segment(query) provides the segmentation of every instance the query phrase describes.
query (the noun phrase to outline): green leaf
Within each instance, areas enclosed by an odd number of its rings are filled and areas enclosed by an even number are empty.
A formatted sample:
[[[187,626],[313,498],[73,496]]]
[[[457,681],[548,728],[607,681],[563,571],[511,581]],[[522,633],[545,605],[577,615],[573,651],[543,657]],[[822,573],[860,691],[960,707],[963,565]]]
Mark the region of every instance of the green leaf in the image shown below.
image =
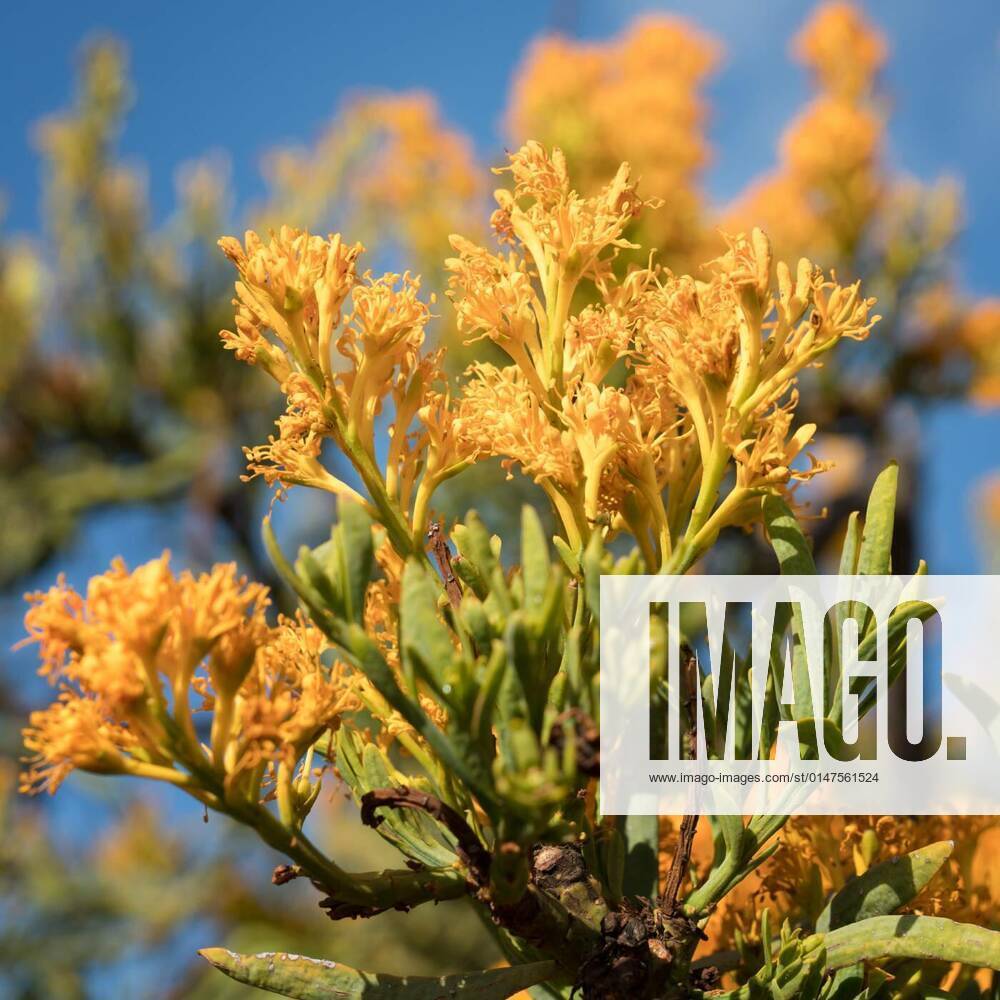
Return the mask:
[[[474,702],[470,722],[470,730],[471,736],[478,746],[480,754],[485,758],[493,758],[493,722],[502,685],[506,674],[507,658],[505,646],[500,640],[493,640],[491,652]]]
[[[816,930],[823,933],[864,919],[891,914],[916,897],[938,872],[950,856],[954,847],[953,841],[941,841],[916,850],[902,857],[893,858],[873,866],[849,883],[832,897],[817,921]]]
[[[480,652],[489,648],[495,635],[489,616],[482,601],[472,592],[466,592],[463,596],[458,615],[460,623],[474,643],[476,648]]]
[[[909,958],[961,963],[1000,971],[1000,932],[939,917],[903,915],[873,917],[832,931],[825,935],[828,969],[837,969],[859,962],[890,958]]]
[[[907,626],[910,619],[917,619],[924,623],[938,613],[932,604],[920,601],[907,601],[900,604],[890,617],[886,627],[887,639],[887,647],[889,651],[888,678],[888,686],[892,686],[900,675],[906,663],[906,651],[905,642]],[[878,629],[869,629],[868,634],[859,645],[858,661],[874,659],[878,651]],[[859,717],[866,715],[873,707],[877,699],[877,685],[871,684],[860,699],[858,709]],[[834,716],[839,721],[843,707],[840,699],[834,699]]]
[[[600,578],[604,570],[605,549],[599,532],[594,532],[591,537],[583,554],[584,590],[587,605],[596,622],[599,622],[600,608]]]
[[[860,514],[855,510],[849,516],[842,546],[838,572],[840,576],[856,575],[861,542]],[[835,606],[833,643],[836,659],[836,675],[838,682],[842,669],[842,651],[841,646],[843,639],[844,625],[849,613],[853,611],[853,604],[841,601]]]
[[[816,568],[809,545],[792,512],[781,498],[769,496],[764,503],[764,517],[769,537],[783,575],[816,575]],[[805,629],[800,607],[794,603],[790,609],[794,641],[791,667],[794,697],[794,713],[797,721],[804,723],[813,716],[814,710],[807,662]],[[815,747],[818,737],[815,731],[810,734],[807,726],[800,725],[800,741],[807,747]],[[780,634],[780,624],[784,622],[789,609],[780,605],[775,610],[775,632]],[[784,656],[784,644],[780,643],[777,656]],[[781,689],[775,682],[775,691],[778,695]]]
[[[659,895],[658,880],[659,829],[658,816],[630,815],[618,820],[623,834],[625,854],[625,866],[622,885],[624,896],[641,896],[653,900]]]
[[[566,567],[573,576],[579,576],[581,569],[578,553],[570,547],[568,543],[559,535],[555,535],[552,539],[553,544]]]
[[[464,523],[456,525],[452,532],[452,539],[462,559],[470,563],[484,580],[489,580],[498,564],[489,533],[476,511],[470,511],[466,517]]]
[[[340,534],[341,550],[340,578],[343,588],[347,620],[361,624],[363,620],[367,587],[370,581],[374,564],[374,554],[371,519],[360,504],[341,499],[338,506],[340,518],[336,531]]]
[[[524,607],[534,608],[540,605],[544,600],[551,570],[551,564],[546,536],[539,515],[531,505],[525,505],[522,510],[521,562],[524,585]]]
[[[342,619],[346,618],[343,595],[325,566],[330,560],[331,554],[338,543],[332,539],[312,550],[306,545],[301,546],[295,564],[295,571],[299,578],[308,581],[308,583],[322,599],[326,608],[333,614]]]
[[[453,569],[456,575],[465,586],[466,590],[470,592],[480,600],[485,601],[489,595],[489,584],[477,567],[464,556],[460,555],[453,560]]]
[[[772,547],[779,562],[781,575],[816,575],[816,569],[809,543],[803,534],[794,515],[783,500],[775,496],[767,496],[764,505],[764,520]]]
[[[365,1000],[442,1000],[467,996],[476,1000],[503,1000],[552,976],[556,970],[556,963],[550,961],[440,977],[403,977],[359,971],[336,962],[303,957],[279,952],[245,956],[222,948],[206,948],[199,953],[215,967],[237,981],[297,1000],[348,1000],[356,997]]]
[[[447,675],[456,651],[449,632],[437,613],[437,600],[440,593],[440,583],[414,559],[410,559],[404,568],[400,612],[400,627],[403,663],[409,681],[417,673],[428,681],[440,695],[448,688]]]
[[[891,556],[898,476],[898,465],[893,461],[877,477],[869,498],[858,559],[857,573],[863,575],[884,575],[890,572]]]
[[[366,590],[371,577],[374,564],[374,551],[371,519],[361,505],[342,499],[339,505],[340,521],[334,528],[328,541],[312,550],[306,547],[301,549],[295,568],[300,578],[305,578],[323,598],[329,611],[345,621],[360,624],[363,620]]]
[[[327,622],[330,616],[323,598],[307,579],[302,578],[293,568],[282,551],[272,528],[270,517],[265,517],[262,523],[262,536],[267,554],[272,564],[279,575],[313,614],[319,624]]]
[[[441,841],[445,835],[427,815],[413,810],[400,810],[388,809],[382,811],[378,833],[393,844],[404,854],[430,868],[445,867],[456,863],[456,854]],[[390,766],[381,750],[373,744],[366,743],[362,752],[362,767],[363,792],[414,783],[409,779]]]
[[[374,640],[369,637],[360,626],[354,625],[344,630],[335,637],[335,641],[351,656],[351,661],[375,686],[381,695],[421,734],[444,765],[452,770],[457,778],[465,783],[492,817],[496,815],[499,804],[492,790],[489,778],[475,760],[466,757],[456,737],[450,737],[432,722],[417,702],[407,697],[399,686],[392,670],[386,662]]]
[[[543,725],[545,709],[551,677],[546,678],[543,652],[529,629],[527,612],[518,610],[509,617],[505,638],[505,643],[508,661],[514,666],[528,710],[529,718],[534,732],[541,734]]]
[[[848,576],[856,574],[860,550],[861,536],[859,521],[860,516],[858,512],[854,511],[849,516],[842,546],[839,567],[839,575]]]

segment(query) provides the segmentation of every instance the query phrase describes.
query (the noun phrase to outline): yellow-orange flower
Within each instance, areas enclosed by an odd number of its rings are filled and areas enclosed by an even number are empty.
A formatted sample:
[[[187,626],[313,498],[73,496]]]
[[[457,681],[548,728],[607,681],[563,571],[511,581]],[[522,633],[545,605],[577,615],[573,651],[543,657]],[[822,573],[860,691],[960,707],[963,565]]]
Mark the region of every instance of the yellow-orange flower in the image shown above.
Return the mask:
[[[229,770],[242,771],[254,768],[263,760],[284,760],[292,766],[327,727],[335,729],[341,716],[360,707],[354,688],[354,679],[347,666],[336,660],[327,668],[320,658],[330,645],[323,634],[300,615],[293,619],[282,618],[263,644],[238,692],[235,723],[227,751]]]
[[[223,345],[232,347],[242,358],[259,362],[262,353],[280,367],[280,362],[263,334],[269,330],[278,338],[284,349],[303,371],[318,370],[329,377],[329,346],[340,321],[340,309],[356,283],[356,261],[363,248],[358,244],[346,247],[337,235],[328,240],[285,226],[265,244],[253,230],[245,234],[245,247],[232,237],[220,238],[219,246],[236,267],[241,280],[236,283],[237,334],[222,331]]]
[[[726,214],[727,224],[740,228],[756,225],[765,226],[783,255],[805,254],[820,255],[834,262],[850,259],[882,210],[887,207],[897,182],[888,177],[881,158],[885,125],[882,105],[874,97],[874,78],[885,57],[884,40],[853,5],[837,1],[821,5],[794,42],[794,53],[812,70],[820,92],[786,129],[780,144],[780,163],[774,172],[753,182]]]
[[[704,131],[706,109],[700,90],[717,59],[716,43],[681,18],[658,15],[638,19],[620,36],[606,42],[586,43],[551,35],[534,44],[517,72],[507,111],[507,132],[517,144],[530,136],[563,149],[574,166],[575,180],[583,194],[594,194],[623,160],[629,162],[647,192],[664,201],[663,207],[641,220],[643,241],[661,248],[670,262],[686,261],[701,238],[699,175],[709,156]]]
[[[590,197],[582,197],[571,188],[565,156],[558,147],[549,152],[538,142],[531,140],[510,156],[508,166],[496,171],[511,173],[514,191],[500,189],[495,193],[500,214],[494,216],[494,225],[517,238],[528,253],[544,286],[549,281],[555,267],[561,267],[577,279],[587,276],[597,278],[606,273],[608,257],[604,252],[635,246],[623,237],[630,220],[640,214],[645,203],[639,199],[627,163],[622,163],[611,181]]]
[[[265,166],[273,191],[262,221],[290,221],[300,226],[335,217],[348,230],[395,241],[428,277],[435,272],[447,248],[448,233],[473,229],[479,222],[486,191],[472,145],[464,134],[448,126],[433,95],[420,91],[352,96],[309,150],[279,149],[267,155]]]
[[[334,726],[341,714],[358,707],[347,668],[340,664],[327,667],[320,658],[328,644],[319,630],[300,619],[283,619],[272,629],[265,620],[267,589],[238,575],[234,564],[216,566],[209,572],[172,574],[167,554],[130,572],[120,560],[91,582],[84,597],[61,581],[47,592],[31,595],[26,620],[30,641],[40,644],[41,672],[61,688],[54,704],[32,715],[23,737],[30,756],[22,781],[25,789],[54,791],[72,769],[140,774],[193,788],[197,794],[218,794],[202,784],[204,770],[215,771],[231,790],[238,781],[262,781],[264,773],[250,774],[260,761],[280,758],[292,767],[326,726]],[[201,694],[204,707],[212,709],[211,748],[204,748],[196,733],[191,716],[191,693]]]
[[[972,359],[974,366],[971,390],[972,399],[982,404],[992,406],[1000,405],[1000,299],[993,298],[977,303],[962,320],[958,332],[961,345]]]
[[[953,854],[927,888],[905,909],[911,912],[927,913],[995,928],[1000,920],[1000,887],[994,877],[997,851],[1000,847],[1000,830],[994,817],[930,817],[852,816],[844,817],[792,817],[780,833],[780,849],[734,893],[725,899],[709,925],[706,952],[732,947],[736,933],[759,943],[759,912],[765,904],[778,922],[786,917],[796,922],[814,923],[832,892],[843,888],[848,881],[879,862],[890,861],[916,849],[941,841],[953,841]]]
[[[20,791],[31,794],[44,791],[54,794],[65,778],[76,768],[98,773],[121,773],[127,770],[126,754],[137,746],[138,740],[128,727],[111,719],[98,699],[63,692],[56,701],[45,709],[32,712],[22,735],[24,746],[29,754],[20,782]]]
[[[802,258],[794,269],[773,262],[770,242],[761,230],[726,238],[727,251],[707,264],[705,279],[676,275],[655,265],[616,273],[610,263],[625,244],[627,218],[643,204],[623,167],[601,194],[584,200],[572,189],[564,155],[530,141],[511,157],[514,191],[497,193],[504,221],[499,235],[514,248],[498,256],[463,239],[452,240],[460,256],[448,262],[460,328],[473,335],[490,337],[515,363],[505,369],[482,363],[468,369],[451,430],[476,454],[498,456],[508,471],[516,464],[547,491],[572,539],[586,536],[598,523],[613,534],[627,526],[640,540],[653,531],[658,543],[645,547],[647,561],[665,558],[682,527],[683,508],[694,492],[699,496],[692,529],[699,548],[711,542],[720,527],[753,517],[761,492],[782,491],[828,467],[797,462],[816,427],[794,428],[796,377],[844,338],[864,339],[878,318],[857,283],[843,287]],[[707,525],[727,464],[737,465],[736,487]],[[669,513],[661,494],[672,488]]]
[[[508,472],[517,462],[525,473],[540,482],[547,480],[569,487],[576,481],[578,470],[571,438],[550,421],[539,399],[527,386],[524,378],[516,367],[499,368],[485,364],[475,366],[458,405],[457,434],[473,443],[480,454],[501,457]]]
[[[873,79],[884,63],[887,55],[885,38],[870,24],[853,4],[844,2],[829,2],[820,6],[793,42],[793,50],[798,59],[813,71],[824,90],[853,100],[870,89]]]

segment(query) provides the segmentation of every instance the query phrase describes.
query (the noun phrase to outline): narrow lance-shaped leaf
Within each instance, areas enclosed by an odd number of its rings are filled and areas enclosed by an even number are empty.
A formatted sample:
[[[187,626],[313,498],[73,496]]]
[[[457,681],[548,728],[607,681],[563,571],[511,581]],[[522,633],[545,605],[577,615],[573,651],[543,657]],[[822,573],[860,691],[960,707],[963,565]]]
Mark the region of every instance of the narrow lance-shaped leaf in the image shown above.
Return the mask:
[[[624,842],[625,864],[623,879],[623,891],[625,896],[641,896],[652,899],[658,895],[659,851],[659,821],[657,816],[629,815],[619,820]]]
[[[860,551],[861,539],[860,516],[858,511],[854,511],[849,515],[842,545],[838,573],[842,576],[856,575]]]
[[[862,575],[884,575],[890,573],[891,557],[898,476],[898,465],[893,461],[880,473],[873,486],[867,507],[856,571]]]
[[[581,569],[578,553],[570,547],[568,543],[559,535],[555,535],[552,539],[553,544],[566,567],[573,576],[579,576]]]
[[[827,950],[827,969],[836,969],[864,961],[892,958],[909,958],[950,962],[1000,970],[1000,932],[939,917],[903,915],[874,917],[832,931],[824,936]]]
[[[506,651],[503,643],[499,640],[494,640],[489,658],[486,663],[483,676],[474,702],[470,724],[471,737],[476,741],[481,755],[485,758],[492,758],[493,733],[492,729],[501,687],[506,673],[507,661]]]
[[[891,571],[891,550],[893,537],[898,473],[898,466],[893,462],[880,473],[875,482],[869,497],[859,549],[856,573],[862,575],[885,575]],[[859,619],[859,636],[865,636],[876,624],[870,614],[866,613]]]
[[[528,628],[526,611],[514,611],[509,620],[505,636],[505,642],[508,661],[514,666],[528,710],[530,722],[536,733],[541,733],[543,724],[545,706],[547,701],[548,687],[544,682],[542,671],[544,665],[542,650]]]
[[[270,522],[270,517],[266,517],[262,524],[262,536],[267,554],[273,566],[279,575],[293,591],[307,610],[315,623],[335,642],[342,645],[342,637],[344,630],[344,623],[338,619],[332,610],[328,600],[319,592],[309,578],[292,567],[285,556],[277,540]]]
[[[950,856],[954,847],[953,841],[941,841],[916,850],[902,857],[893,858],[875,865],[849,883],[832,897],[817,921],[816,931],[823,932],[873,917],[889,915],[916,897],[938,872]]]
[[[779,497],[769,496],[764,503],[764,516],[769,538],[779,563],[782,575],[816,575],[816,568],[809,546],[792,512]],[[814,725],[810,727],[807,722],[815,714],[807,662],[805,627],[800,609],[794,604],[790,612],[794,641],[791,667],[795,718],[806,725],[800,725],[800,741],[811,756],[815,756],[814,747],[818,739]],[[779,604],[775,613],[775,633],[779,629],[788,611]],[[781,687],[776,683],[776,693],[780,696]],[[784,656],[783,646],[778,655]]]
[[[476,511],[470,511],[462,524],[455,525],[452,537],[462,557],[474,563],[483,576],[488,579],[491,575],[497,561],[491,542],[489,533]]]
[[[792,512],[784,501],[775,496],[767,496],[764,505],[764,518],[771,544],[779,563],[781,575],[816,575],[816,569],[813,557],[807,540],[803,534]]]
[[[371,519],[360,504],[341,499],[339,503],[340,522],[336,529],[340,537],[340,575],[344,594],[346,615],[349,621],[361,624],[363,620],[367,587],[371,577],[374,561],[374,555]]]
[[[426,814],[411,810],[383,810],[378,831],[384,838],[394,843],[403,854],[429,867],[445,867],[455,863],[456,855],[441,841],[445,836]],[[365,744],[362,754],[364,792],[407,784],[405,776],[390,767],[381,750],[373,744]]]
[[[467,997],[471,1000],[503,1000],[552,976],[557,968],[552,961],[438,977],[404,977],[360,971],[336,962],[282,953],[243,955],[221,948],[206,948],[199,953],[215,967],[237,981],[297,1000],[349,1000],[356,997],[365,1000],[447,1000]]]
[[[319,546],[314,550],[304,545],[300,547],[294,569],[299,578],[308,582],[309,586],[321,597],[327,611],[340,618],[346,618],[345,607],[342,590],[336,580],[328,571],[330,563],[333,561],[332,552],[340,544],[335,531],[331,539]]]
[[[546,537],[539,515],[531,505],[524,505],[522,513],[521,561],[524,587],[524,606],[530,610],[539,606],[545,598],[551,567]]]
[[[490,534],[476,512],[470,511],[462,524],[455,525],[451,536],[461,558],[455,562],[456,573],[476,594],[481,600],[485,600],[490,590],[497,586],[503,593],[497,596],[506,598],[506,586],[501,568],[493,546]]]
[[[856,575],[861,543],[860,512],[854,511],[849,515],[842,546],[838,572],[841,577]],[[850,602],[837,602],[834,615],[834,644],[839,675],[842,668],[842,646],[845,621],[853,608]]]
[[[300,578],[306,579],[323,599],[327,610],[344,621],[359,624],[363,622],[366,591],[374,564],[374,554],[371,519],[360,504],[341,499],[339,507],[340,521],[334,528],[328,541],[313,549],[302,546],[295,568]]]
[[[605,553],[599,532],[593,532],[583,555],[584,589],[587,606],[596,621],[599,621],[600,609],[600,580]]]
[[[440,592],[439,583],[415,560],[409,560],[403,572],[400,623],[403,660],[408,680],[412,686],[414,674],[418,674],[428,681],[441,696],[448,688],[446,676],[454,654],[454,648],[447,628],[437,614],[437,598]]]

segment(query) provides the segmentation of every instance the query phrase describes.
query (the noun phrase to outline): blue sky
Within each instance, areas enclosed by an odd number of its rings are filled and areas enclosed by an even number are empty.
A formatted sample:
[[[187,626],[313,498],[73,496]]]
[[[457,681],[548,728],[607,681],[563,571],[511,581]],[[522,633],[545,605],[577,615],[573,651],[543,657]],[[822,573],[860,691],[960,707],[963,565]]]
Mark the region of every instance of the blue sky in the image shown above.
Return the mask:
[[[260,153],[275,143],[308,141],[352,89],[425,87],[439,96],[448,119],[473,136],[484,155],[502,149],[500,119],[512,71],[530,38],[557,24],[584,36],[607,36],[643,10],[669,9],[688,16],[723,41],[727,56],[710,89],[715,162],[707,177],[710,193],[724,199],[771,162],[777,136],[806,93],[803,75],[787,58],[788,42],[812,5],[791,0],[652,3],[641,0],[556,0],[478,5],[447,0],[420,4],[313,3],[284,10],[278,5],[214,2],[143,5],[117,0],[91,3],[5,4],[0,12],[4,155],[0,161],[0,187],[8,194],[8,227],[28,230],[37,223],[37,167],[27,141],[32,123],[67,100],[74,54],[81,39],[104,30],[127,40],[139,97],[124,140],[125,150],[153,166],[149,185],[160,210],[170,205],[176,166],[215,148],[232,158],[237,199],[244,201],[256,194]],[[934,0],[863,4],[890,37],[893,55],[885,78],[894,108],[891,138],[893,159],[925,180],[948,172],[964,179],[970,223],[960,249],[969,286],[981,293],[1000,290],[990,246],[1000,223],[1000,201],[993,192],[1000,139],[1000,6],[993,0],[970,0],[951,12]]]
[[[587,37],[608,36],[644,10],[669,9],[687,16],[724,43],[725,58],[709,89],[715,157],[706,179],[710,195],[723,201],[772,162],[778,135],[807,95],[805,76],[787,57],[788,43],[812,5],[788,1],[655,4],[636,0],[554,0],[538,3],[472,4],[450,0],[421,4],[300,4],[284,10],[277,5],[215,2],[139,5],[118,0],[101,3],[4,4],[0,10],[0,86],[4,95],[0,187],[7,199],[6,230],[35,232],[39,216],[38,164],[29,137],[36,119],[65,105],[71,90],[73,60],[81,39],[108,31],[127,41],[138,96],[122,144],[125,154],[147,164],[154,209],[161,218],[172,206],[174,177],[180,164],[214,150],[224,151],[232,163],[235,205],[254,201],[261,191],[258,166],[262,152],[276,144],[309,142],[353,89],[423,87],[437,94],[447,119],[471,135],[483,157],[498,159],[503,146],[501,116],[513,70],[531,38],[556,25]],[[925,180],[949,173],[964,183],[967,225],[958,247],[962,283],[975,294],[1000,294],[993,235],[1000,229],[1000,199],[995,191],[1000,133],[1000,8],[994,0],[972,0],[948,11],[936,0],[864,4],[891,40],[892,58],[884,79],[894,108],[889,142],[892,161]],[[969,514],[969,488],[982,470],[1000,465],[1000,417],[950,405],[921,414],[930,461],[923,485],[930,493],[923,548],[937,572],[973,570],[975,537]],[[80,547],[86,571],[99,568],[113,553],[117,532],[102,519]],[[155,552],[163,543],[146,535]]]

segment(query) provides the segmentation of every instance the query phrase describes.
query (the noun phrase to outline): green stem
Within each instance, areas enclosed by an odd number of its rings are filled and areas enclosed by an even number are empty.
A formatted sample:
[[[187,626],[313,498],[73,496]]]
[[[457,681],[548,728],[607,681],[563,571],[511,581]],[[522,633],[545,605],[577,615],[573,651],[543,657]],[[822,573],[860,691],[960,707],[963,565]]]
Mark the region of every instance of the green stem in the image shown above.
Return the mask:
[[[419,871],[389,870],[374,872],[348,873],[325,855],[299,828],[290,828],[260,803],[226,801],[224,787],[217,774],[204,762],[184,762],[191,774],[165,769],[168,773],[151,775],[178,785],[210,807],[252,828],[265,843],[297,863],[307,877],[341,904],[375,912],[396,907],[408,908],[427,901],[459,898],[467,893],[466,876],[457,868],[428,869]]]

